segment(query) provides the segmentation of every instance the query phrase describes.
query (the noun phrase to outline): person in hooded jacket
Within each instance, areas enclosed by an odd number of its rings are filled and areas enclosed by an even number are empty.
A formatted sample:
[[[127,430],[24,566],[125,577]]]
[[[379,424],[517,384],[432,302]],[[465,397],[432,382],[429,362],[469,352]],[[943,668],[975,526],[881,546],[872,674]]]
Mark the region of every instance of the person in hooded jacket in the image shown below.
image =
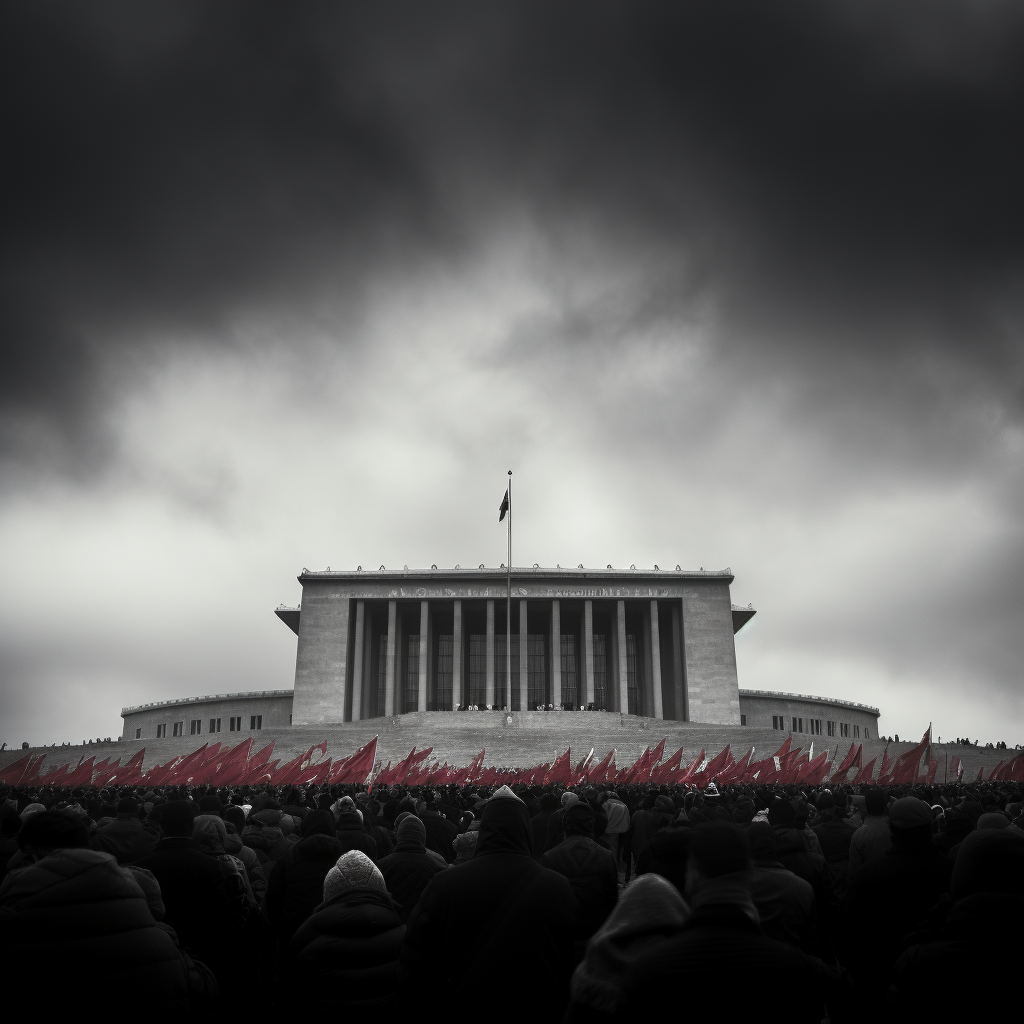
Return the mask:
[[[531,817],[531,829],[533,837],[533,849],[535,859],[540,862],[546,850],[546,842],[548,825],[553,815],[559,808],[559,799],[554,793],[547,791],[542,794],[539,800],[539,810],[537,814]]]
[[[544,853],[548,852],[560,843],[564,837],[562,826],[562,819],[567,809],[579,802],[579,795],[568,790],[561,794],[559,808],[554,811],[547,823],[544,844]]]
[[[624,889],[613,911],[587,945],[584,958],[574,971],[571,983],[571,1001],[565,1018],[566,1024],[613,1018],[622,1000],[624,979],[631,966],[644,957],[650,948],[678,932],[689,916],[690,910],[678,889],[655,873],[638,877]]]
[[[266,899],[267,915],[283,949],[287,949],[293,935],[322,900],[323,880],[345,850],[335,834],[333,814],[329,811],[317,810],[309,812],[302,824],[302,837],[292,850],[275,865],[269,877]]]
[[[560,1021],[568,999],[568,986],[574,963],[575,898],[566,878],[536,863],[532,855],[532,835],[528,810],[506,785],[498,789],[483,809],[477,852],[471,861],[438,873],[427,886],[409,920],[400,960],[400,980],[405,1004],[412,1010],[423,993],[436,987],[455,991],[465,977],[482,976],[499,965],[517,965],[528,952],[530,960],[530,984],[508,983],[488,1003],[486,1014],[488,1021]]]
[[[676,821],[671,825],[657,831],[643,849],[637,859],[636,866],[637,877],[651,873],[658,875],[673,884],[680,895],[684,894],[690,842],[694,830],[685,817],[685,812],[680,811]]]
[[[114,855],[119,864],[130,864],[140,861],[151,853],[159,840],[158,829],[152,824],[144,824],[139,818],[139,805],[130,795],[120,799],[117,805],[116,817],[108,824],[96,830],[92,837],[91,848]]]
[[[277,862],[289,852],[294,844],[287,838],[281,826],[283,812],[276,808],[265,808],[250,815],[241,834],[243,844],[254,851],[267,878]]]
[[[604,922],[614,907],[618,897],[618,880],[616,864],[611,853],[597,844],[593,836],[595,815],[590,805],[582,801],[568,808],[562,818],[565,840],[557,846],[543,855],[542,862],[544,867],[556,871],[568,879],[577,903],[576,918],[576,959],[581,959],[587,941]]]
[[[377,844],[374,839],[364,830],[362,813],[350,801],[350,805],[342,806],[336,813],[336,836],[340,843],[343,853],[352,850],[359,850],[367,855],[374,863],[378,858]]]
[[[812,955],[820,953],[814,892],[810,884],[779,863],[776,856],[777,833],[766,821],[750,824],[746,832],[754,865],[750,877],[750,893],[759,915],[762,931],[766,936],[790,944]]]
[[[100,978],[126,1005],[147,1007],[147,1016],[170,1021],[190,1017],[186,966],[170,934],[157,925],[143,892],[129,869],[120,867],[113,855],[89,848],[89,836],[83,824],[65,813],[53,811],[34,816],[18,834],[27,866],[9,874],[0,887],[0,960],[12,979],[38,978],[41,970],[70,970],[81,978]]]
[[[341,856],[325,877],[323,885],[323,901],[294,934],[290,947],[291,959],[304,977],[312,981],[316,1008],[335,1015],[362,1011],[391,1012],[396,1002],[398,964],[405,928],[396,905],[389,894],[382,874],[361,851],[349,851]]]
[[[820,849],[839,892],[844,893],[849,874],[850,849],[855,829],[845,820],[839,816],[832,793],[824,792],[819,795],[816,801],[816,806],[819,813],[819,821],[812,828],[819,842]]]
[[[647,844],[657,831],[672,823],[676,815],[676,809],[670,797],[652,791],[645,798],[641,806],[632,816],[632,835],[631,851],[634,863]]]
[[[432,794],[427,793],[424,798],[424,809],[420,816],[426,831],[426,848],[440,854],[449,865],[454,859],[453,841],[458,832],[458,827],[441,814],[437,803]]]
[[[444,870],[434,857],[430,856],[425,846],[426,834],[424,823],[414,815],[409,814],[403,817],[398,827],[397,842],[395,852],[380,861],[379,866],[388,890],[398,904],[403,922],[407,921],[429,881],[440,871]]]

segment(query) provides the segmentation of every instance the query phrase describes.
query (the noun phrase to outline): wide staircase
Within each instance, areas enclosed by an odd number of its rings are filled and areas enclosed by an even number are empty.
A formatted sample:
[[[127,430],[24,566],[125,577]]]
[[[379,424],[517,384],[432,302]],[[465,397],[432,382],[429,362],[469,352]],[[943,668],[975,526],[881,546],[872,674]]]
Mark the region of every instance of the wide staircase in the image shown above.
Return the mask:
[[[338,760],[378,736],[377,759],[381,766],[397,763],[414,749],[434,748],[431,758],[455,766],[467,765],[481,750],[485,750],[484,766],[523,768],[550,762],[571,747],[573,763],[583,759],[593,747],[595,760],[614,750],[617,767],[632,764],[648,746],[653,748],[665,737],[665,758],[682,748],[684,765],[703,751],[711,758],[729,744],[736,759],[754,747],[756,759],[774,753],[790,734],[768,729],[677,722],[603,712],[482,712],[423,712],[335,725],[303,726],[219,734],[211,738],[229,747],[253,737],[252,753],[273,741],[275,758],[284,763],[324,740],[328,745],[327,756]],[[65,764],[78,765],[80,758],[121,759],[122,765],[138,750],[145,748],[144,769],[166,763],[201,746],[212,737],[187,737],[129,740],[0,752],[0,768],[27,753],[45,753],[44,774]],[[964,781],[974,781],[983,765],[986,777],[999,762],[1013,756],[1015,752],[934,743],[931,756],[939,762],[935,781],[953,780],[946,765],[957,755],[965,765]],[[828,748],[836,764],[848,752],[851,740],[793,734],[793,746],[808,751],[813,741],[815,756]],[[877,739],[863,742],[864,764],[876,757],[876,775],[886,743]],[[889,757],[913,749],[917,740],[888,744]]]

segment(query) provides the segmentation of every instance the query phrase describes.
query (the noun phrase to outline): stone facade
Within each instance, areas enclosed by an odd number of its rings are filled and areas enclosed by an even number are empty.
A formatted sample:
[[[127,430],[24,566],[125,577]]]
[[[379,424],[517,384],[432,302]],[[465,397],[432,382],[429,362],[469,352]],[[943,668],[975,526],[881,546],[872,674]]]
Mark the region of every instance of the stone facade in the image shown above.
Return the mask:
[[[506,642],[507,571],[482,568],[471,570],[400,570],[303,572],[301,609],[278,608],[277,615],[298,634],[293,715],[296,725],[335,724],[419,711],[452,710],[460,705],[495,706],[523,712],[541,704],[570,709],[593,706],[609,711],[680,721],[739,725],[740,711],[733,631],[754,614],[753,609],[734,610],[730,599],[731,571],[514,569],[511,584],[512,679],[509,687]]]
[[[812,737],[822,736],[823,740],[876,740],[879,734],[878,726],[879,710],[862,704],[811,696],[755,690],[740,690],[738,699],[742,724],[749,728],[776,731],[781,737],[792,732],[795,738],[805,735]]]
[[[249,735],[258,735],[261,730],[286,728],[292,724],[293,704],[293,690],[278,690],[214,695],[165,701],[122,709],[123,727],[121,740],[140,740],[182,737],[186,740],[196,740],[196,744],[217,741],[227,744],[237,736],[239,741]]]

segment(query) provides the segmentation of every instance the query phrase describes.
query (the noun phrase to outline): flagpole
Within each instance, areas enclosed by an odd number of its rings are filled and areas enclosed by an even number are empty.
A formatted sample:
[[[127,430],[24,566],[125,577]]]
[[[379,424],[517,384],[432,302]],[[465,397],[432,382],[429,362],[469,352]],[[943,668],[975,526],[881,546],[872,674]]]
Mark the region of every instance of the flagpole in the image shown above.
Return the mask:
[[[512,470],[508,474],[508,544],[507,577],[506,636],[506,695],[508,711],[512,711],[511,640],[511,582],[512,560],[512,498],[511,494],[512,480]]]

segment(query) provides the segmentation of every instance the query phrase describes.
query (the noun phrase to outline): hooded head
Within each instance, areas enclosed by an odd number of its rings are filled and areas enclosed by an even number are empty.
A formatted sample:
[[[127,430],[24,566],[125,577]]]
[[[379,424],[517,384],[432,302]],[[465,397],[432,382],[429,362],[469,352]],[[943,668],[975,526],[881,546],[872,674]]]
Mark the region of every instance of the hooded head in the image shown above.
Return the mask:
[[[1011,830],[1001,829],[985,829],[970,833],[962,842],[953,870],[950,891],[954,901],[981,893],[1024,894],[1024,839]]]
[[[302,822],[300,835],[304,838],[314,835],[323,835],[334,837],[336,833],[334,816],[330,811],[319,809],[308,814]]]
[[[424,823],[414,815],[408,814],[403,817],[396,831],[396,850],[400,852],[417,851],[421,852],[425,850],[426,831]]]
[[[675,806],[671,798],[665,795],[659,795],[656,799],[654,805],[654,810],[674,817],[676,810]]]
[[[512,794],[512,799],[490,799],[483,810],[477,852],[477,856],[496,854],[521,854],[532,857],[532,832],[529,814],[525,804]]]
[[[776,828],[796,828],[796,812],[789,800],[782,798],[775,798],[768,810],[768,823]]]
[[[221,854],[225,852],[224,846],[227,841],[227,833],[225,823],[219,816],[210,814],[201,814],[195,818],[193,825],[192,839],[197,848],[209,853]]]
[[[579,797],[574,793],[570,791],[566,791],[561,795],[560,802],[563,809],[570,807],[579,801]]]
[[[568,808],[565,812],[562,823],[563,830],[565,837],[575,836],[594,837],[595,823],[595,814],[589,804],[583,801],[579,801]]]
[[[479,831],[468,831],[458,835],[453,840],[453,847],[455,854],[454,864],[461,864],[471,859],[475,854],[479,837]]]
[[[386,893],[387,889],[383,876],[366,854],[360,851],[352,850],[342,855],[324,878],[323,897],[325,902],[344,893],[357,889],[373,889]]]

